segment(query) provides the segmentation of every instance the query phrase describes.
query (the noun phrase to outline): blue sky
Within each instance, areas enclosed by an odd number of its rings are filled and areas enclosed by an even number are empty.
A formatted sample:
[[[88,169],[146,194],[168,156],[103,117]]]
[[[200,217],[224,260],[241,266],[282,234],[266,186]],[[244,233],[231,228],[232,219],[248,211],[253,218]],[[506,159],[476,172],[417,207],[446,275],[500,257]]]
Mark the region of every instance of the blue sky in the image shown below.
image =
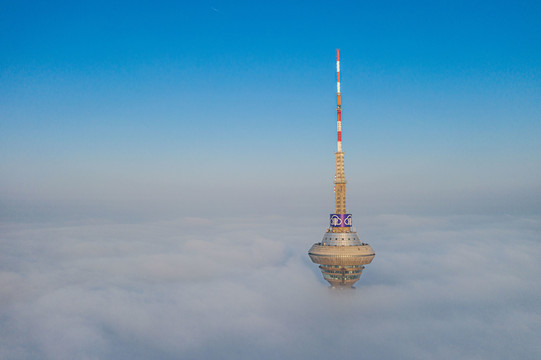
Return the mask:
[[[62,199],[74,206],[92,203],[96,209],[115,202],[120,213],[133,206],[178,209],[179,202],[199,215],[215,204],[247,200],[245,211],[252,212],[278,193],[283,195],[267,212],[277,213],[281,207],[306,211],[332,202],[331,185],[335,144],[335,48],[341,48],[344,137],[347,176],[350,182],[350,211],[390,212],[425,211],[446,208],[445,201],[427,204],[419,199],[436,197],[493,199],[504,195],[514,200],[513,211],[540,211],[533,203],[539,202],[541,107],[541,29],[538,24],[541,6],[534,1],[370,2],[236,2],[214,1],[190,2],[50,2],[14,1],[1,4],[0,100],[1,168],[0,192],[6,216],[16,204],[44,202],[45,209]],[[466,205],[452,211],[466,211]]]

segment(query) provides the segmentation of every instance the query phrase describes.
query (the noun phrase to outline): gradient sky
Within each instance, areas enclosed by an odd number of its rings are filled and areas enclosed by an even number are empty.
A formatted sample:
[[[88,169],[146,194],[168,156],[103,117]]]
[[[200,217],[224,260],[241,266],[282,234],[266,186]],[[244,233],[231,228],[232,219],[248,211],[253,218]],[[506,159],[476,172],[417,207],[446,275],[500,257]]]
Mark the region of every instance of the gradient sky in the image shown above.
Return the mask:
[[[341,48],[344,140],[346,175],[350,182],[350,211],[386,213],[410,211],[431,212],[448,207],[450,212],[480,212],[506,206],[510,212],[540,212],[541,54],[541,7],[538,1],[493,1],[267,2],[184,1],[66,2],[7,1],[0,4],[0,137],[0,195],[3,217],[20,218],[44,215],[65,205],[65,214],[84,207],[95,216],[108,210],[121,213],[134,208],[159,208],[202,215],[210,210],[279,213],[283,207],[306,212],[330,202],[335,144],[335,48]],[[261,210],[261,202],[268,202],[268,210]],[[487,206],[477,206],[482,202],[496,202]]]
[[[361,359],[541,359],[538,336],[541,332],[541,50],[540,1],[260,1],[0,1],[0,358],[13,359]],[[348,208],[362,240],[372,244],[376,259],[365,269],[355,291],[332,292],[306,254],[312,244],[320,240],[334,204],[332,188],[336,145],[335,50],[341,51],[343,141],[348,189]]]

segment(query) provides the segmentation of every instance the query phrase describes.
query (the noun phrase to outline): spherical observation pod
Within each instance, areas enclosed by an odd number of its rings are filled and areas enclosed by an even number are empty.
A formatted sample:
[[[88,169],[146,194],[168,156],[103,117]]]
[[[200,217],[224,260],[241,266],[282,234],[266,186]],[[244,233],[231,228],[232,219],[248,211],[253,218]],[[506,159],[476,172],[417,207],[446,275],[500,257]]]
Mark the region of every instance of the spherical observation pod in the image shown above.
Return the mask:
[[[370,264],[376,254],[369,244],[351,245],[325,245],[321,243],[316,243],[311,248],[308,254],[313,262],[320,265],[320,269],[325,280],[329,282],[334,287],[351,287],[359,280],[365,265]]]

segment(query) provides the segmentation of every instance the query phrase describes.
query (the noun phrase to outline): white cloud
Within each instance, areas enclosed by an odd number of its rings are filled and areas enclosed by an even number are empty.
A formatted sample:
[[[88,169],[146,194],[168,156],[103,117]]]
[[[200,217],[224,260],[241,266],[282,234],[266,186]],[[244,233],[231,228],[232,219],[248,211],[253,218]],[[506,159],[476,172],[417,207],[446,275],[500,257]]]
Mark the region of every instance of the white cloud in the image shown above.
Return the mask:
[[[177,221],[131,224],[83,224],[68,226],[34,225],[3,225],[0,245],[0,358],[102,359],[155,358],[160,359],[247,358],[388,358],[417,359],[488,358],[538,358],[541,353],[536,336],[541,330],[541,287],[537,278],[541,270],[540,218],[536,217],[418,217],[388,215],[357,219],[358,232],[376,249],[376,259],[366,268],[355,291],[329,290],[323,281],[316,265],[310,262],[306,253],[313,242],[319,241],[323,226],[298,226],[299,221],[275,217],[234,219],[183,218]]]

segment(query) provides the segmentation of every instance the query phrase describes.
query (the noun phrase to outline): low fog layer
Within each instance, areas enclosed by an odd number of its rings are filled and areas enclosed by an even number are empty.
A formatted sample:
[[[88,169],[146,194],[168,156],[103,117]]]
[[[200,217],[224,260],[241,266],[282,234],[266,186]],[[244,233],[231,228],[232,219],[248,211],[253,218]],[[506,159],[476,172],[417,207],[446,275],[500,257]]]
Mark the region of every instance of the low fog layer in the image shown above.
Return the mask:
[[[307,359],[458,359],[538,359],[541,355],[538,337],[541,332],[541,218],[501,216],[483,217],[416,217],[389,215],[356,219],[357,228],[362,239],[370,243],[376,251],[376,258],[365,270],[355,290],[344,291],[329,289],[315,264],[311,263],[306,253],[309,247],[322,238],[324,219],[289,220],[282,218],[185,218],[174,221],[132,224],[90,223],[58,226],[38,224],[2,224],[0,241],[0,358],[7,359],[219,359],[271,359],[284,358]]]

